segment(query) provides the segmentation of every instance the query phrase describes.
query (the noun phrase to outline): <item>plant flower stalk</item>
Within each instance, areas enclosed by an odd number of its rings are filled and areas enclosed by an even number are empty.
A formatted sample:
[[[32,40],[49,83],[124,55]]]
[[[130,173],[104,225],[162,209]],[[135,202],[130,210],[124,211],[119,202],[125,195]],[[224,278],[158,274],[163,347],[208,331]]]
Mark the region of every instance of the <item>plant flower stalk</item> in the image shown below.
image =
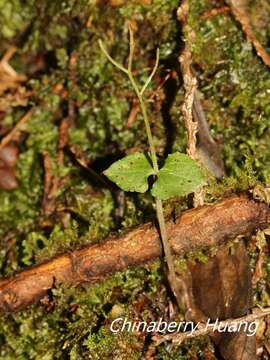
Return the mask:
[[[142,113],[146,130],[150,151],[151,161],[155,176],[158,176],[159,170],[157,156],[153,138],[143,95],[147,87],[150,83],[157,70],[159,61],[159,50],[157,50],[155,66],[147,80],[140,90],[132,72],[132,63],[135,45],[132,28],[129,28],[130,40],[130,49],[128,63],[128,67],[126,68],[116,61],[110,56],[100,40],[99,43],[100,48],[111,63],[127,75],[138,99]],[[171,289],[173,292],[179,306],[180,305],[179,294],[173,258],[172,252],[169,244],[163,208],[162,199],[155,198],[156,211],[164,253],[168,269],[168,278]]]

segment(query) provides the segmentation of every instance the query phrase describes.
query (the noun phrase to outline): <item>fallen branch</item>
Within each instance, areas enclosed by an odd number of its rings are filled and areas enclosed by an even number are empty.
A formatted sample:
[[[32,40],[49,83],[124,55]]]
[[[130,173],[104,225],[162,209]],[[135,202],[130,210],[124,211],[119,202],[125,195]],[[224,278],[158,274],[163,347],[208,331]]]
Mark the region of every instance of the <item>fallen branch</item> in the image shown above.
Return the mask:
[[[73,251],[55,257],[39,265],[29,268],[14,276],[0,281],[0,310],[7,312],[17,311],[41,299],[46,293],[51,288],[57,283],[73,284],[86,283],[93,283],[101,280],[107,275],[124,269],[130,266],[139,265],[158,258],[162,255],[159,233],[155,227],[149,223],[140,226],[117,237],[110,237],[100,244],[86,245]],[[257,229],[265,227],[270,219],[270,209],[266,204],[257,202],[243,195],[239,196],[233,196],[217,203],[186,211],[174,221],[167,221],[167,228],[169,240],[173,252],[180,255],[196,249],[217,246],[239,235],[249,235]]]

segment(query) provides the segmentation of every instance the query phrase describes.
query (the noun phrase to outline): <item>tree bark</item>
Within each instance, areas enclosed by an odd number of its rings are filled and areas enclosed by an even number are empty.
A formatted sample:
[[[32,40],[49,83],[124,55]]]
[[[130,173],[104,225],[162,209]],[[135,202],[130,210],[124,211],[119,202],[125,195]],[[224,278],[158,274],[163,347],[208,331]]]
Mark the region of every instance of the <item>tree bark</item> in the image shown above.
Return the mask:
[[[107,275],[124,269],[130,266],[143,264],[158,258],[162,255],[162,250],[158,230],[152,224],[147,223],[118,236],[111,236],[101,243],[92,245],[86,245],[69,252],[59,255],[40,264],[27,269],[9,278],[0,280],[0,310],[4,312],[12,312],[20,310],[42,298],[48,290],[58,283],[72,284],[76,285],[82,283],[94,283],[101,280]],[[265,227],[270,218],[270,209],[266,204],[257,202],[243,195],[227,198],[217,203],[186,211],[174,221],[168,221],[167,226],[169,241],[174,254],[182,255],[196,249],[217,246],[240,235],[248,236],[257,229]]]

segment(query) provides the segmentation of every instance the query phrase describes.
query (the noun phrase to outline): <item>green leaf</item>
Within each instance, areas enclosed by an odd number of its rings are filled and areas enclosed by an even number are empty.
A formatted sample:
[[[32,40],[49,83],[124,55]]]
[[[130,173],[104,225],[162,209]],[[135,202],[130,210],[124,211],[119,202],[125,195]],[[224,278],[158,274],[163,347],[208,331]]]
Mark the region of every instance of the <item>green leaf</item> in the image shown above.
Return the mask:
[[[200,168],[195,161],[185,154],[179,152],[175,152],[177,153],[170,154],[166,160],[163,168],[159,172],[157,181],[154,184],[151,192],[153,196],[163,200],[165,200],[175,196],[183,196],[195,191],[199,186],[206,184],[205,178]]]
[[[112,164],[104,173],[108,178],[119,186],[122,190],[127,191],[145,193],[148,189],[148,177],[154,173],[153,169],[151,165],[146,156],[142,153],[137,152],[127,156],[120,160]]]

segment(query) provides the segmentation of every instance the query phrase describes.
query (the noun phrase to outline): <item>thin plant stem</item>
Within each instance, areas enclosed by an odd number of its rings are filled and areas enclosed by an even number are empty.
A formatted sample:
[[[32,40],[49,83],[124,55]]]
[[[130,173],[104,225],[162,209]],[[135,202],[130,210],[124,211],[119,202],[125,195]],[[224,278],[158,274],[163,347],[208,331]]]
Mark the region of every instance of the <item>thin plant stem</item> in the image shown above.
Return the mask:
[[[157,198],[155,200],[157,217],[159,225],[162,242],[165,256],[165,259],[168,267],[169,275],[169,282],[172,290],[177,301],[179,307],[181,307],[181,303],[179,298],[179,294],[176,274],[174,265],[174,261],[168,238],[165,220],[163,208],[162,200],[161,200]]]
[[[157,175],[159,170],[154,142],[147,113],[145,104],[142,93],[141,92],[136,82],[132,73],[132,62],[134,51],[135,44],[133,34],[131,27],[129,27],[130,41],[130,47],[129,58],[128,69],[127,74],[130,81],[138,98],[144,121],[146,129],[147,136],[150,149],[150,152],[152,163],[153,168],[156,175]],[[153,77],[154,73],[153,74],[153,70],[150,76]],[[150,84],[147,79],[146,83]],[[156,62],[156,64],[158,60],[157,58]],[[157,65],[155,68],[157,69]]]
[[[119,63],[112,58],[107,51],[103,45],[102,41],[100,40],[98,40],[99,45],[102,51],[108,59],[112,64],[123,72],[127,74],[128,72],[129,71],[125,68]]]
[[[149,145],[152,164],[153,169],[156,176],[158,176],[159,169],[158,164],[155,146],[151,130],[147,112],[143,95],[146,89],[150,83],[153,77],[157,70],[159,61],[159,50],[157,50],[156,60],[155,65],[150,75],[143,86],[141,90],[139,88],[133,75],[132,70],[132,64],[135,44],[133,34],[131,27],[129,27],[130,41],[130,49],[128,61],[128,67],[127,69],[113,59],[108,53],[104,47],[101,41],[99,41],[100,48],[106,56],[110,62],[127,75],[139,101],[140,106],[142,113],[144,121]],[[155,201],[157,218],[158,220],[161,238],[166,262],[168,267],[168,279],[172,290],[179,306],[180,306],[180,303],[178,295],[178,289],[176,276],[172,252],[169,244],[165,220],[162,201],[156,197]]]
[[[134,78],[131,72],[128,72],[128,76],[138,98],[143,117],[146,129],[147,136],[150,149],[150,152],[152,163],[153,168],[156,175],[157,175],[159,170],[158,165],[155,147],[153,138],[147,113],[145,104],[142,96]]]
[[[154,67],[150,75],[142,88],[140,92],[141,97],[142,96],[145,90],[148,86],[153,77],[157,70],[159,62],[159,49],[157,49],[156,56],[155,66]]]
[[[132,68],[133,58],[135,46],[134,38],[132,29],[130,25],[129,26],[129,53],[128,68],[128,72],[131,73],[132,73]]]

